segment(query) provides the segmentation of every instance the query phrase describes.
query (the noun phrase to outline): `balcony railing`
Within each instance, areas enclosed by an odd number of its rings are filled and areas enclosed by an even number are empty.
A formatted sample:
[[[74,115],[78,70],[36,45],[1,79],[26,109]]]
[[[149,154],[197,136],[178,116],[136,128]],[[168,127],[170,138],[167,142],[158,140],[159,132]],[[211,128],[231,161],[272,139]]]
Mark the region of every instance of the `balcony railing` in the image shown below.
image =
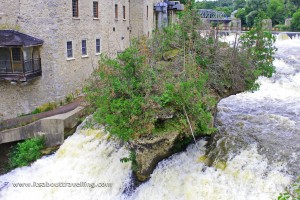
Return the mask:
[[[31,59],[20,61],[15,61],[11,64],[11,60],[0,60],[0,79],[11,80],[22,81],[26,81],[35,77],[40,76],[42,71],[41,68],[41,60],[42,59],[39,58],[35,59]]]

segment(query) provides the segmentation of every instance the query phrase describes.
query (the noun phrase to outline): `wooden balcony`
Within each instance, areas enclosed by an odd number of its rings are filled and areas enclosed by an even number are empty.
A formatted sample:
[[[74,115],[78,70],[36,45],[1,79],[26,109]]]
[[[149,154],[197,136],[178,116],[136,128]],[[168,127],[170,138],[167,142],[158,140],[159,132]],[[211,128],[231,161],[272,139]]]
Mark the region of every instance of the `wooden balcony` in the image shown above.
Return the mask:
[[[40,48],[43,44],[43,41],[41,40],[14,30],[0,30],[0,80],[16,81],[20,81],[24,82],[34,78],[42,75],[41,61],[40,52]]]
[[[34,78],[42,75],[41,64],[41,60],[42,59],[38,58],[36,59],[32,59],[20,61],[18,62],[14,61],[12,65],[11,60],[0,60],[0,79],[4,80],[15,81],[23,81],[21,82],[27,81]]]

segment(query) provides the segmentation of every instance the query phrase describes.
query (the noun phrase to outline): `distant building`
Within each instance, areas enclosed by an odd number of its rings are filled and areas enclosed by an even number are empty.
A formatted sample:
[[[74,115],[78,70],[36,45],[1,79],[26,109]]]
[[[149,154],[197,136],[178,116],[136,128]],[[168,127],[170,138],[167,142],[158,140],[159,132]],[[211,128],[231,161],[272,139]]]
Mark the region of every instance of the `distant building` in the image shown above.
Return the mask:
[[[0,0],[0,103],[0,119],[15,117],[22,113],[28,113],[44,103],[63,100],[65,96],[81,89],[85,81],[97,66],[100,54],[104,53],[112,57],[126,48],[130,45],[130,39],[144,35],[150,37],[153,30],[164,25],[163,18],[167,17],[167,21],[172,22],[176,19],[174,12],[183,9],[183,5],[176,1],[165,1],[160,11],[157,7],[161,0],[116,0],[112,1],[104,0],[53,0],[49,1],[39,0],[20,0],[15,2],[4,0]]]

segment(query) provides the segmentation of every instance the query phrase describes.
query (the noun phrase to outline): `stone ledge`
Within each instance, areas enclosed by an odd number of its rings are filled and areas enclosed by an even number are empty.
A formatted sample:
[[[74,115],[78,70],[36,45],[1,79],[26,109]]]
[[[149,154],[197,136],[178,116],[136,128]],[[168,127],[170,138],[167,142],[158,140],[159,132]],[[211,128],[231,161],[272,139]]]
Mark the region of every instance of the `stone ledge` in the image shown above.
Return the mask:
[[[62,144],[64,141],[64,128],[72,128],[76,126],[79,122],[79,118],[83,115],[84,107],[80,106],[73,110],[63,114],[55,115],[51,117],[41,119],[30,124],[24,126],[3,131],[0,132],[0,144],[23,140],[31,138],[38,136],[44,135],[46,140],[46,146],[48,147]]]

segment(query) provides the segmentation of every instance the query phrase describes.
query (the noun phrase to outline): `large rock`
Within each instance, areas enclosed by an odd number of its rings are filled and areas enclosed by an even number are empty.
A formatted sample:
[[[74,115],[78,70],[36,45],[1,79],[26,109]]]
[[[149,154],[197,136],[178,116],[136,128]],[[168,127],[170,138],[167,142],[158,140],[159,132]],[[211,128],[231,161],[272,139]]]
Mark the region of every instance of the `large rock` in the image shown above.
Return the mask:
[[[161,135],[150,135],[134,141],[129,143],[130,148],[135,151],[136,155],[136,160],[138,165],[138,169],[135,173],[138,180],[141,181],[146,181],[150,176],[156,166],[158,162],[168,157],[173,153],[172,150],[176,142],[176,139],[180,137],[180,133],[175,131],[175,132],[166,133]]]

